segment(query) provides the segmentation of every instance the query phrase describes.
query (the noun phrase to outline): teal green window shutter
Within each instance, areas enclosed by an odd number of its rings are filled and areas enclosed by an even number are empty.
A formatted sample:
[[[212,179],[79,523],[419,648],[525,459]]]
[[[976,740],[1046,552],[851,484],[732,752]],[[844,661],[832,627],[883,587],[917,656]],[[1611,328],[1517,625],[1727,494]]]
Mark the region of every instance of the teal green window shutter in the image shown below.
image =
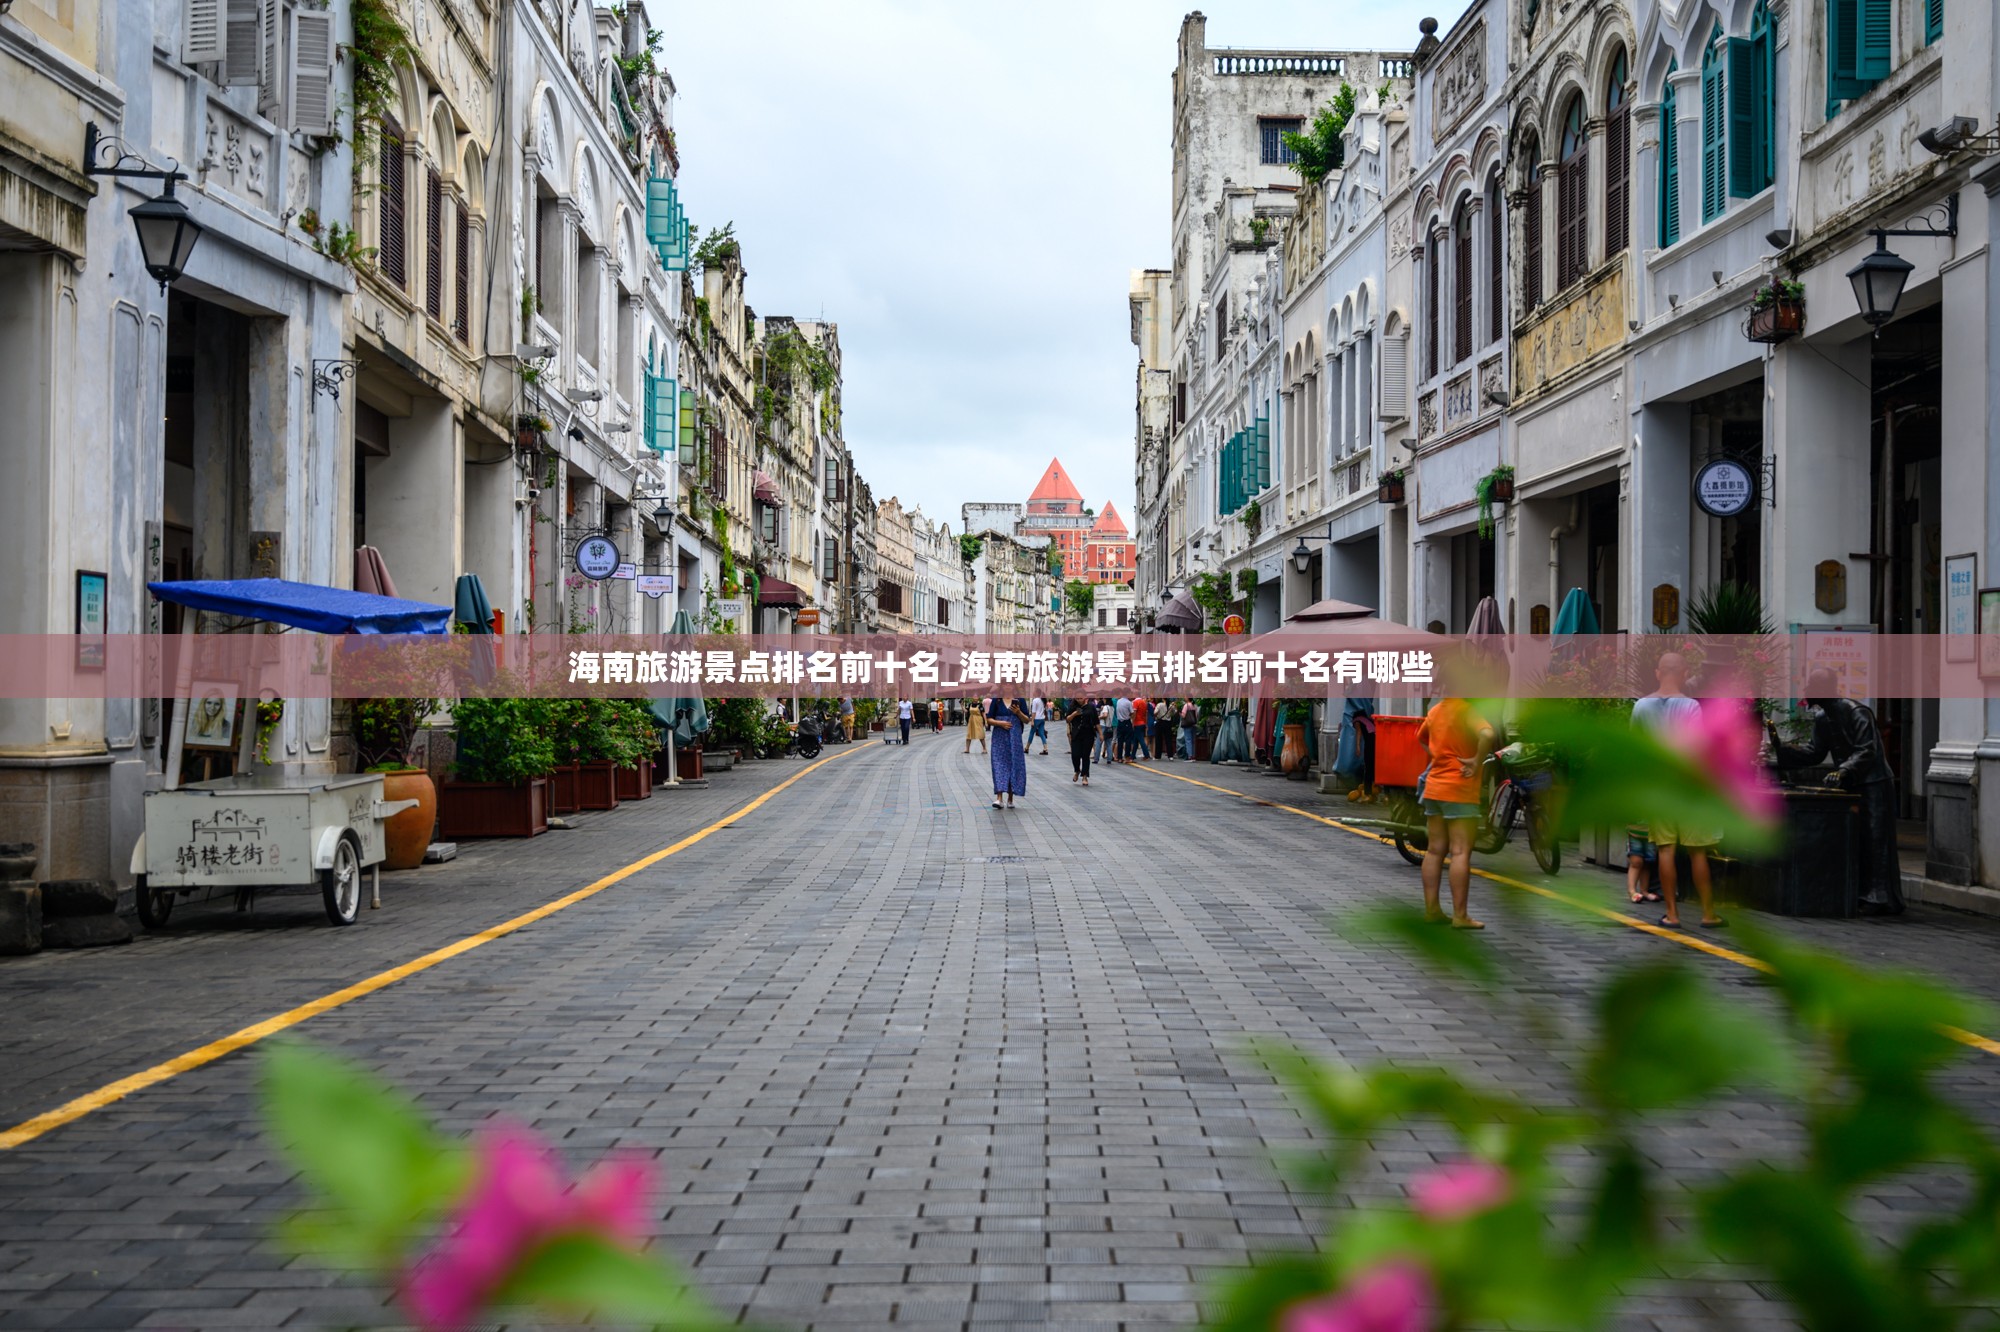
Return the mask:
[[[1942,36],[1944,0],[1924,0],[1925,20],[1925,41],[1927,45],[1934,43]]]
[[[1271,484],[1271,470],[1270,425],[1269,418],[1260,416],[1256,428],[1257,443],[1256,447],[1257,465],[1256,488],[1260,492]]]
[[[1858,78],[1871,84],[1886,78],[1890,74],[1893,51],[1893,23],[1892,0],[1857,0],[1857,19],[1855,73]]]
[[[1735,197],[1748,197],[1759,192],[1764,184],[1758,178],[1757,142],[1760,82],[1757,70],[1758,53],[1752,41],[1730,38],[1726,43],[1726,166],[1728,195]]]
[[[656,450],[655,379],[649,367],[643,374],[642,393],[642,442],[647,448]]]
[[[1677,111],[1677,93],[1672,78],[1677,69],[1677,63],[1670,63],[1661,110],[1662,120],[1660,158],[1659,215],[1657,229],[1659,248],[1668,248],[1680,240],[1679,125]]]
[[[649,243],[658,246],[668,238],[670,217],[674,202],[675,192],[673,181],[668,178],[650,178],[646,185],[646,238]]]
[[[1727,129],[1726,61],[1723,56],[1723,43],[1718,40],[1712,42],[1703,62],[1702,79],[1702,177],[1701,186],[1702,220],[1707,223],[1725,212],[1727,197],[1726,163]]]
[[[675,429],[677,406],[677,382],[671,378],[657,377],[651,380],[650,390],[648,446],[657,454],[663,456],[674,454],[676,450]]]
[[[1864,94],[1870,85],[1859,77],[1856,71],[1859,16],[1862,0],[1827,0],[1827,32],[1828,74],[1827,79],[1828,119],[1837,114],[1841,102],[1853,100]]]

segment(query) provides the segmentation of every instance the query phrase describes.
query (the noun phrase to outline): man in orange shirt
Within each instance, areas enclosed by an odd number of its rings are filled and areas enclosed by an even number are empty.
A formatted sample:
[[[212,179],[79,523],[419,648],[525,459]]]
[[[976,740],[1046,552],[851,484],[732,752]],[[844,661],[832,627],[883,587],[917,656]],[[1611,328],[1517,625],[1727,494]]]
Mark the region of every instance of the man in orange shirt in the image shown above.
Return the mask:
[[[1144,695],[1133,698],[1132,707],[1132,723],[1133,751],[1136,756],[1150,760],[1151,756],[1147,738],[1148,734],[1151,704]]]
[[[1462,929],[1485,928],[1468,914],[1470,856],[1475,826],[1481,814],[1481,773],[1495,740],[1495,729],[1462,698],[1445,698],[1431,708],[1419,730],[1418,739],[1432,759],[1423,779],[1422,808],[1427,820],[1428,842],[1421,872],[1427,920],[1444,921],[1440,903],[1440,883],[1447,851],[1450,858],[1451,926]]]

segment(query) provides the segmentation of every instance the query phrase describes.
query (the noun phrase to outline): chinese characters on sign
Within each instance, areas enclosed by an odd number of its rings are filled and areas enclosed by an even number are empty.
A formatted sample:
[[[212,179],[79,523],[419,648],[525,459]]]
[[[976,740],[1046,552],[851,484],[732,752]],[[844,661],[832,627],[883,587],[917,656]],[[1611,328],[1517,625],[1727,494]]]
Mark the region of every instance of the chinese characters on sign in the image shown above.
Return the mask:
[[[569,651],[568,683],[588,685],[897,685],[1243,685],[1264,683],[1321,685],[1434,683],[1435,661],[1429,651],[1288,651],[1080,650],[958,651],[951,670],[936,651],[915,651],[904,657],[892,652],[834,651],[676,649],[660,651]]]

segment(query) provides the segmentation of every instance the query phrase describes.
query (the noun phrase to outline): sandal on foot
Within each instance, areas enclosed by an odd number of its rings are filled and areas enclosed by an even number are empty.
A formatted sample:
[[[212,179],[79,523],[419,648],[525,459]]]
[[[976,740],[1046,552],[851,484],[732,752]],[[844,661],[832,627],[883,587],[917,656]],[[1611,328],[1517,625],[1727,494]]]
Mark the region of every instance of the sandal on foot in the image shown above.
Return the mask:
[[[1718,916],[1714,921],[1703,920],[1699,922],[1701,928],[1712,930],[1728,928],[1728,921],[1724,918]]]
[[[1670,929],[1679,930],[1684,929],[1684,925],[1680,921],[1669,918],[1663,915],[1657,922],[1660,927]]]

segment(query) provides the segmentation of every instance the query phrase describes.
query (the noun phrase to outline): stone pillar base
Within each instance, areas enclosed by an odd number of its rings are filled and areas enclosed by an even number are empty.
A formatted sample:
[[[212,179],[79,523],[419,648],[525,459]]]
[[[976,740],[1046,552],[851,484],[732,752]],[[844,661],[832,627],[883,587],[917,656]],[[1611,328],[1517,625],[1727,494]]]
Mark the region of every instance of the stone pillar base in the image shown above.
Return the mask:
[[[74,757],[0,759],[0,842],[32,842],[38,847],[42,877],[50,879],[118,879],[125,865],[112,866],[110,844],[110,754]]]

